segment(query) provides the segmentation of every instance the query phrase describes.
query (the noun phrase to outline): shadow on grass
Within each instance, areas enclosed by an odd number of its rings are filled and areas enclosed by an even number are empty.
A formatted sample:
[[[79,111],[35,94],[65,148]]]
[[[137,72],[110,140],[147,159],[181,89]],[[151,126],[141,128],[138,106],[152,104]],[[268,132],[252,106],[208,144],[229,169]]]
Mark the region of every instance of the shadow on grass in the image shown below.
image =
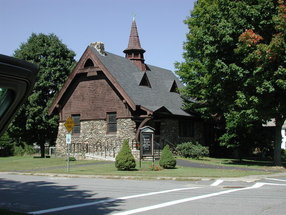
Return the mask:
[[[239,165],[252,166],[269,167],[275,167],[273,161],[269,160],[264,160],[248,159],[241,159],[243,160],[237,159],[232,159],[234,160],[230,160],[222,162],[222,164],[229,165],[227,164],[234,165]],[[285,169],[286,167],[286,162],[282,162],[282,165]]]
[[[77,214],[81,213],[86,215],[103,214],[109,214],[115,211],[119,211],[120,210],[115,208],[120,205],[123,201],[106,197],[96,198],[97,193],[87,190],[81,190],[75,185],[63,186],[52,182],[40,181],[31,181],[22,183],[18,181],[8,180],[0,178],[0,209],[1,214],[18,214],[11,212],[11,213],[5,210],[27,213],[54,208],[58,208],[82,204],[87,204],[91,203],[91,205],[87,207],[83,207],[66,210],[75,210]]]

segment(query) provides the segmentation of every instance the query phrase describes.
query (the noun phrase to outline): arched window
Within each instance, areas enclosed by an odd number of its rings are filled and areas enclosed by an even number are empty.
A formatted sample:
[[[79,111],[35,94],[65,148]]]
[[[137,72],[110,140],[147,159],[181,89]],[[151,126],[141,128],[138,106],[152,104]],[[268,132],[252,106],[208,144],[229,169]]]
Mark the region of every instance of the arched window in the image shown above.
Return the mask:
[[[94,64],[92,60],[91,59],[87,59],[84,65],[84,68],[93,67],[94,67]]]

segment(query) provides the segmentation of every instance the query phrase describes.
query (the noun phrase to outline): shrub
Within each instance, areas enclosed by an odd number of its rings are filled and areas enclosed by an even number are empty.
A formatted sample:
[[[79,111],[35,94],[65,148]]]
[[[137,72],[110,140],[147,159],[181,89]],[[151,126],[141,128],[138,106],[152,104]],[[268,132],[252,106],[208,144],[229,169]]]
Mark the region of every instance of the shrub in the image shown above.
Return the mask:
[[[193,158],[198,159],[202,157],[207,156],[209,155],[209,151],[208,147],[202,146],[203,145],[196,143],[198,142],[184,142],[186,143],[179,144],[176,148],[179,155],[186,158]]]
[[[162,169],[162,167],[157,165],[152,166],[154,165],[152,165],[148,168],[152,171],[161,171]]]
[[[74,162],[72,161],[76,161],[76,158],[74,157],[69,157],[69,161]]]
[[[1,136],[0,137],[0,157],[9,156],[13,155],[13,149],[14,145],[9,136],[7,132],[6,132]]]
[[[35,151],[33,147],[32,146],[25,143],[24,142],[23,146],[14,146],[14,155],[19,156],[30,155],[35,154]]]
[[[122,147],[115,159],[115,167],[119,170],[125,170],[123,171],[134,169],[136,166],[136,164],[134,156],[133,156],[129,147],[128,140],[124,140]]]
[[[170,152],[170,148],[169,145],[166,145],[163,149],[160,157],[159,164],[162,167],[166,169],[170,169],[175,168],[176,164],[176,160],[173,155],[171,151]]]

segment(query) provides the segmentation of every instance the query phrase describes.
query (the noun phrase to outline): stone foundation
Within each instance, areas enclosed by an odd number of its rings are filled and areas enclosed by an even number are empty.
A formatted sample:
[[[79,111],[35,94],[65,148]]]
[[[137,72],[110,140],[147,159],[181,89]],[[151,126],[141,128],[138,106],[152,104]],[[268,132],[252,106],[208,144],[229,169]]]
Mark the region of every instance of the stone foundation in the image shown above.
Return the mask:
[[[180,143],[191,141],[195,140],[202,144],[204,143],[203,138],[203,123],[199,121],[195,121],[194,124],[194,136],[192,137],[180,137],[179,134],[179,120],[177,119],[169,119],[165,118],[167,119],[162,119],[160,120],[161,124],[160,125],[160,135],[156,136],[155,134],[155,141],[159,143],[161,143],[161,145],[171,144],[172,145],[176,145]],[[146,124],[148,125],[154,128],[155,128],[155,121],[151,121]]]
[[[81,121],[81,130],[79,135],[72,135],[72,143],[70,146],[70,156],[76,157],[78,159],[95,159],[114,160],[119,151],[124,140],[128,138],[130,147],[135,158],[139,159],[140,154],[138,149],[137,151],[135,145],[136,127],[136,123],[131,119],[117,119],[117,132],[114,134],[107,134],[107,124],[106,120],[99,120]],[[193,140],[197,141],[202,144],[204,140],[203,135],[203,123],[198,121],[194,123],[194,137],[179,137],[179,120],[175,119],[161,119],[160,131],[160,135],[155,135],[154,139],[156,143],[155,149],[162,149],[164,145],[168,144],[173,148],[175,148],[177,144]],[[67,152],[66,137],[66,130],[62,121],[59,125],[59,130],[56,145],[56,152],[61,156],[66,156]],[[155,126],[155,121],[150,121],[146,124],[154,128]]]
[[[114,134],[107,134],[107,124],[105,120],[81,121],[81,130],[79,135],[72,135],[72,143],[70,146],[70,156],[73,156],[79,159],[81,158],[84,159],[88,157],[93,157],[107,159],[114,159],[121,147],[123,140],[128,139],[129,141],[130,147],[132,147],[132,142],[135,138],[136,128],[135,122],[130,119],[117,119],[117,132]],[[66,156],[67,151],[66,138],[66,130],[62,121],[59,125],[59,130],[57,139],[56,143],[57,153],[61,156]]]

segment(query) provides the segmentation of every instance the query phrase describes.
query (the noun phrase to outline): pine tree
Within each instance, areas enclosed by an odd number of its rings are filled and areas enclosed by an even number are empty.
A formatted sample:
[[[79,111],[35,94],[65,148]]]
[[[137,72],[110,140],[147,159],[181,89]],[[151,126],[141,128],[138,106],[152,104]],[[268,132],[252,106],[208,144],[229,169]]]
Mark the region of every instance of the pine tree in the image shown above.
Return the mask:
[[[163,148],[159,162],[159,165],[164,168],[167,169],[171,169],[175,168],[176,164],[176,160],[173,155],[171,151],[170,150],[169,145],[167,145]]]
[[[12,137],[15,142],[25,142],[29,144],[38,143],[41,147],[41,156],[44,157],[44,145],[46,141],[53,143],[56,138],[58,127],[58,116],[56,115],[48,116],[48,109],[54,97],[62,86],[75,63],[74,57],[75,53],[69,49],[60,40],[56,35],[52,34],[47,35],[43,34],[33,34],[29,38],[26,43],[21,44],[19,48],[15,51],[14,56],[16,57],[38,65],[39,67],[39,71],[34,88],[25,105],[21,109],[10,126],[9,132],[9,136]]]
[[[121,149],[116,157],[115,163],[115,167],[119,170],[130,170],[135,168],[136,166],[136,164],[134,156],[133,156],[129,147],[128,140],[124,140],[123,144]]]

